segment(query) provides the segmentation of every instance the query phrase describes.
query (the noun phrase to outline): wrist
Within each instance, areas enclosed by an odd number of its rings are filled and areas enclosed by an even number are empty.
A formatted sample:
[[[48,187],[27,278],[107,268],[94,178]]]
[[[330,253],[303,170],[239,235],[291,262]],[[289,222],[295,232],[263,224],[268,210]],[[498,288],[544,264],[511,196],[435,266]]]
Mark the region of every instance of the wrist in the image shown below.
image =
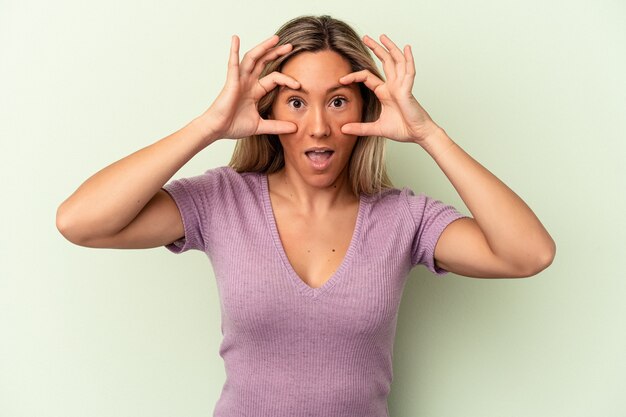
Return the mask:
[[[195,131],[200,136],[203,143],[207,146],[216,141],[220,139],[220,136],[214,128],[204,120],[202,115],[192,120],[188,125],[191,129]]]
[[[451,148],[455,143],[447,134],[443,128],[435,125],[429,132],[428,134],[418,141],[416,139],[415,143],[417,143],[430,155],[435,159]]]

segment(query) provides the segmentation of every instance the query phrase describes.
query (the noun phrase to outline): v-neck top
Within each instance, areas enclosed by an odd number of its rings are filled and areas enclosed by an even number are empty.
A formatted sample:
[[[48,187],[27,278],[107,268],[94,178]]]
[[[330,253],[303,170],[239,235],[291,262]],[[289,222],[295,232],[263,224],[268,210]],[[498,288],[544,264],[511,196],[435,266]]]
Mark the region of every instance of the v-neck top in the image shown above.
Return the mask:
[[[440,235],[449,223],[464,216],[453,207],[422,194],[416,195],[409,189],[388,189],[373,195],[360,194],[357,218],[350,245],[339,267],[321,287],[313,288],[300,279],[289,262],[279,236],[270,199],[266,173],[238,173],[229,167],[219,167],[197,176],[172,180],[163,187],[178,205],[184,227],[184,237],[165,246],[170,252],[181,253],[191,249],[203,251],[211,261],[220,299],[222,340],[219,352],[224,361],[226,380],[214,410],[214,417],[265,416],[285,417],[334,416],[388,417],[387,401],[392,381],[392,357],[398,311],[403,289],[410,270],[420,264],[439,276],[448,272],[434,264],[434,249]]]

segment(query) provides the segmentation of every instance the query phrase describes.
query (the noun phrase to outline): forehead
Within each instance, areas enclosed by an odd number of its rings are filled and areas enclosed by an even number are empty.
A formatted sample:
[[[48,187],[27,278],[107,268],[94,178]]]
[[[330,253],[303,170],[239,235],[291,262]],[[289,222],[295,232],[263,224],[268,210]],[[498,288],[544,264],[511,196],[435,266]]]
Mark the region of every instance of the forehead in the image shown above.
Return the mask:
[[[282,67],[281,72],[299,81],[304,89],[325,89],[329,86],[338,84],[338,79],[352,71],[349,61],[336,52],[328,50],[313,52],[302,52],[289,59]]]

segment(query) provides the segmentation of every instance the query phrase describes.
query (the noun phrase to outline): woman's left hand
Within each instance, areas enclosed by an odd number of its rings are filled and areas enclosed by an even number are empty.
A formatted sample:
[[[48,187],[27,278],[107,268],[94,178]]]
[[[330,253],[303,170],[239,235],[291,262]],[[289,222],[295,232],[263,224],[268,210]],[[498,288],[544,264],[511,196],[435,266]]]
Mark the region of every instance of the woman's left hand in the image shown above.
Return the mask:
[[[380,136],[402,142],[412,142],[421,143],[439,128],[414,97],[412,91],[415,75],[415,68],[414,61],[410,46],[406,45],[403,52],[386,35],[382,35],[380,39],[384,47],[368,36],[364,36],[363,41],[383,63],[383,70],[387,80],[383,81],[368,70],[364,70],[348,74],[338,80],[345,85],[356,82],[362,82],[377,96],[383,108],[377,121],[366,123],[348,123],[342,127],[342,133],[360,136]]]

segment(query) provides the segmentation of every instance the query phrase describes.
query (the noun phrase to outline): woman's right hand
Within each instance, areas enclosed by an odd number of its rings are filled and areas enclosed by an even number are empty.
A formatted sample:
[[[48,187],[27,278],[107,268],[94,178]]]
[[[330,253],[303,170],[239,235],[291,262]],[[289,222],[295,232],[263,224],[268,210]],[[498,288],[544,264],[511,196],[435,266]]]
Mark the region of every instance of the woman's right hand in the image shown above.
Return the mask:
[[[260,79],[259,76],[267,63],[291,51],[293,45],[287,44],[275,47],[280,38],[275,35],[258,45],[246,53],[240,64],[239,59],[239,49],[240,41],[237,35],[233,35],[231,45],[226,84],[218,96],[209,108],[200,116],[196,120],[209,137],[215,140],[223,138],[237,139],[260,134],[277,134],[292,133],[297,130],[296,125],[290,122],[274,120],[267,120],[260,117],[257,108],[258,101],[270,91],[280,84],[295,89],[301,88],[299,82],[283,73],[273,72]]]

